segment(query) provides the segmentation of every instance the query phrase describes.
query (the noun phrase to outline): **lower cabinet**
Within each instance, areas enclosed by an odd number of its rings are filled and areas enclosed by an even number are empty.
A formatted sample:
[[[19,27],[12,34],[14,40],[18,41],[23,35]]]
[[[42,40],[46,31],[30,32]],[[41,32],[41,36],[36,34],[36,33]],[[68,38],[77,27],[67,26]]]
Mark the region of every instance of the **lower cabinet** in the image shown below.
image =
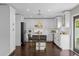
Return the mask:
[[[54,43],[59,47],[64,50],[70,49],[70,46],[69,41],[70,43],[69,35],[65,35],[61,34],[62,35],[57,36],[59,35],[55,35],[55,38]]]
[[[60,35],[61,38],[60,43],[60,47],[63,49],[69,49],[70,47],[69,41],[70,43],[69,35]]]
[[[54,43],[59,47],[60,47],[60,43],[61,39],[59,33],[56,33],[54,39]]]

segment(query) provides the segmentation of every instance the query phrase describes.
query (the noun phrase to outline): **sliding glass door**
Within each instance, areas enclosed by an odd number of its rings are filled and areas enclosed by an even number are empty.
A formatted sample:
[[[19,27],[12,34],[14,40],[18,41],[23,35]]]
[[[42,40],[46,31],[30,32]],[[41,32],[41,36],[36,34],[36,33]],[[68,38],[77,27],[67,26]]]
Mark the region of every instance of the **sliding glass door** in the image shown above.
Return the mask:
[[[74,19],[74,25],[73,29],[74,27],[73,34],[74,34],[73,36],[74,40],[73,38],[74,42],[73,40],[74,44],[74,51],[78,52],[79,54],[79,15],[77,16],[75,16]]]

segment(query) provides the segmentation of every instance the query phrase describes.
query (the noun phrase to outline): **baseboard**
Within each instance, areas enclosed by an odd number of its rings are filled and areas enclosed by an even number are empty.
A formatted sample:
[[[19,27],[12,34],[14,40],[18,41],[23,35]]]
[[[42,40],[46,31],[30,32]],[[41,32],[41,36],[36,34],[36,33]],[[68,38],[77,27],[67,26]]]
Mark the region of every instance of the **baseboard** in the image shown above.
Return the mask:
[[[8,55],[10,56],[14,56],[15,54],[15,49],[13,52]]]
[[[59,47],[56,43],[52,42],[53,44],[61,50],[63,49]]]

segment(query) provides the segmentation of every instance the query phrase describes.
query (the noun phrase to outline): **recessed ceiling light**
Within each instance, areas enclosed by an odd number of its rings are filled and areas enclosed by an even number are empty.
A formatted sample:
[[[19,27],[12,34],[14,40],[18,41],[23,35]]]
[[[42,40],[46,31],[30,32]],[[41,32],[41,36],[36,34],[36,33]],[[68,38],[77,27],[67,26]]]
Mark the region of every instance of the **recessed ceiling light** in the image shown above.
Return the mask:
[[[26,8],[26,11],[30,11],[29,7],[27,10]]]

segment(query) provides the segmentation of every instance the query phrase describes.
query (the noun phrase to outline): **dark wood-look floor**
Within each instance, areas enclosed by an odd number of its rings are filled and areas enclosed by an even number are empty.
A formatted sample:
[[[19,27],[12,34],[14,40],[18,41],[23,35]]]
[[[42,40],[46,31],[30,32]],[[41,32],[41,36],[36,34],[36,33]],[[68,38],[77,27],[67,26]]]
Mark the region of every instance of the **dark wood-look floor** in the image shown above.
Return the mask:
[[[62,50],[58,48],[55,44],[51,43],[46,43],[46,51],[37,51],[34,49],[34,45],[32,46],[30,46],[30,43],[26,43],[25,46],[20,47],[16,47],[15,54],[15,56],[71,56],[78,55],[73,52],[69,50]]]

